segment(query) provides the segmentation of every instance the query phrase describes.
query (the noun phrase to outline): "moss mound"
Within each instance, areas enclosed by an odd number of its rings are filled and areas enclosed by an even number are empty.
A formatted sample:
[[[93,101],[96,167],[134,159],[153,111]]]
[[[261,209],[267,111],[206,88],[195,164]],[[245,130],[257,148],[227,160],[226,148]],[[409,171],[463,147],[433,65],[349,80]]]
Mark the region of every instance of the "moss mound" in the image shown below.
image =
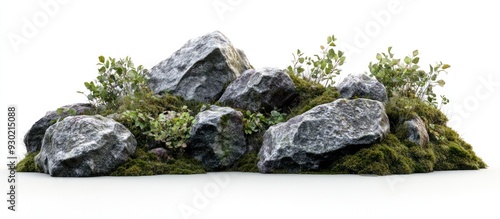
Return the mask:
[[[462,140],[454,130],[446,126],[447,118],[439,109],[435,108],[416,98],[392,97],[386,105],[386,111],[390,121],[391,131],[382,141],[372,145],[356,146],[334,152],[330,160],[322,165],[320,170],[306,173],[321,174],[374,174],[379,175],[421,173],[443,170],[474,170],[482,168],[486,168],[486,164],[474,153],[471,145]],[[137,150],[129,160],[110,174],[114,176],[136,176],[166,174],[198,174],[206,172],[198,161],[186,157],[181,153],[171,153],[171,158],[166,161],[159,161],[155,154],[146,152],[146,148],[156,144],[151,137],[141,134],[141,130],[134,130],[134,126],[118,119],[134,133],[138,142]],[[154,116],[169,110],[178,111],[185,105],[190,109],[193,116],[198,113],[203,104],[192,101],[186,101],[179,97],[167,94],[160,96],[149,93],[141,97],[126,97],[121,100],[119,108],[113,111],[102,111],[101,114],[121,113],[127,110],[139,110]],[[326,88],[320,84],[290,75],[297,88],[298,94],[294,101],[283,111],[288,113],[286,120],[301,114],[316,106],[334,101],[339,98],[339,92],[334,88]],[[257,172],[258,153],[265,130],[246,136],[249,151],[227,171],[252,172]],[[418,115],[424,122],[429,133],[430,141],[425,149],[406,140],[407,133],[403,125],[405,121],[412,119]],[[21,172],[40,172],[34,162],[34,158],[38,153],[29,154],[17,165],[17,170]]]
[[[193,159],[191,159],[181,156],[175,159],[170,160],[166,162],[159,161],[156,155],[149,152],[145,152],[142,148],[138,148],[135,153],[126,163],[122,165],[115,171],[110,174],[112,176],[139,176],[150,175],[173,174],[199,174],[206,173],[200,163]]]
[[[386,108],[391,124],[391,133],[380,142],[373,145],[369,145],[350,148],[339,151],[334,154],[332,159],[319,170],[308,173],[347,174],[374,174],[379,175],[421,173],[436,171],[449,170],[474,170],[486,168],[486,164],[474,153],[472,146],[463,141],[455,131],[450,128],[445,126],[447,119],[442,112],[418,99],[400,98],[394,98],[387,104]],[[430,141],[425,149],[405,139],[405,135],[400,132],[403,128],[403,122],[415,116],[420,116],[424,121],[429,131]]]
[[[34,160],[36,156],[39,152],[38,151],[36,152],[27,154],[24,159],[19,162],[16,167],[16,171],[21,172],[44,172],[39,168],[37,167]]]
[[[307,111],[318,105],[327,103],[332,102],[339,98],[340,94],[335,88],[330,87],[326,88],[320,84],[309,81],[298,77],[294,75],[290,75],[290,76],[296,87],[298,95],[292,103],[289,109],[289,113],[286,120],[290,119]]]

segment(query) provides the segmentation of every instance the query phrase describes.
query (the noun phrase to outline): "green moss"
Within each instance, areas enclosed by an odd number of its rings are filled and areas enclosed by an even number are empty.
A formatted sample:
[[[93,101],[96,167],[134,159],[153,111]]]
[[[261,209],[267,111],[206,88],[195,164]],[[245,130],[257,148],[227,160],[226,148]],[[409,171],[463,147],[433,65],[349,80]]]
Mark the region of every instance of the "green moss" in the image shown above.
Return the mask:
[[[120,106],[116,112],[121,113],[128,110],[141,111],[147,113],[151,115],[158,115],[166,111],[180,111],[183,106],[186,106],[193,111],[193,114],[197,114],[202,105],[202,102],[192,101],[188,101],[179,96],[175,96],[167,93],[160,95],[153,94],[151,91],[140,96],[133,97],[127,96],[120,100]]]
[[[349,151],[347,155],[343,156],[338,160],[333,162],[330,168],[333,173],[367,174],[387,175],[390,174],[405,174],[412,173],[414,169],[414,161],[408,155],[408,148],[399,141],[395,135],[390,134],[381,142],[367,147],[363,147],[356,151]]]
[[[435,152],[436,160],[436,165],[435,170],[475,170],[483,168],[486,168],[486,164],[474,153],[472,146],[461,139],[455,131],[448,127],[441,126],[437,126],[434,133],[432,134],[433,138],[431,137],[432,147]]]
[[[35,163],[35,159],[34,159],[39,152],[37,150],[36,152],[27,154],[24,159],[19,162],[16,167],[16,171],[21,172],[42,172],[42,171]]]
[[[296,87],[298,95],[291,105],[288,116],[287,115],[287,120],[303,113],[311,109],[315,106],[331,102],[339,98],[340,95],[336,89],[331,87],[326,88],[320,84],[309,81],[298,77],[294,75],[290,75]]]
[[[417,98],[397,97],[393,97],[386,105],[386,112],[389,118],[391,123],[391,127],[397,127],[405,121],[410,120],[417,116],[421,117],[428,127],[430,125],[428,124],[445,125],[448,120],[446,116],[438,109],[428,104]]]
[[[180,156],[178,158],[170,160],[167,162],[159,162],[155,154],[147,152],[140,148],[138,148],[135,153],[126,163],[122,165],[116,170],[109,175],[114,176],[140,176],[149,175],[172,174],[200,174],[205,173],[205,171],[199,162],[193,159]]]
[[[254,151],[247,153],[235,163],[233,167],[229,168],[228,171],[248,172],[259,172],[257,167],[258,157],[258,153]]]

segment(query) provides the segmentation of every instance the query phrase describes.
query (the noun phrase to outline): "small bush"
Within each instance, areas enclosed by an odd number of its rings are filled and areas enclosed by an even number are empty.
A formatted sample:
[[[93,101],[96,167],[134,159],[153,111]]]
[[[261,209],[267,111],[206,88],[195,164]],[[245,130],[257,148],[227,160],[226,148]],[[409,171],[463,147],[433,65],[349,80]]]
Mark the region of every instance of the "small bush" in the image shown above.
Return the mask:
[[[269,115],[265,115],[259,112],[253,113],[251,111],[247,110],[244,114],[243,123],[244,121],[244,130],[245,134],[250,135],[254,133],[265,131],[268,128],[273,125],[275,125],[281,122],[284,122],[286,117],[286,113],[281,113],[275,110],[271,111]]]
[[[78,92],[86,95],[87,99],[96,106],[104,106],[111,109],[117,109],[119,105],[119,100],[123,97],[127,96],[132,97],[143,92],[147,92],[150,90],[148,86],[146,77],[147,71],[142,65],[135,67],[130,57],[123,59],[115,60],[117,59],[111,57],[107,59],[103,56],[99,56],[98,69],[98,75],[96,81],[87,82],[83,83],[90,93],[88,95],[80,91]]]
[[[306,56],[299,50],[294,54],[292,53],[294,59],[292,61],[292,65],[287,68],[289,73],[306,79],[316,83],[324,83],[326,87],[331,86],[335,83],[334,78],[342,71],[338,68],[345,63],[345,58],[343,51],[335,51],[334,47],[337,45],[335,43],[336,39],[333,35],[327,37],[327,46],[320,45],[321,53],[318,55],[316,54],[312,56]]]
[[[194,117],[190,115],[188,107],[183,105],[180,112],[171,111],[167,111],[158,115],[157,117],[153,117],[148,113],[140,111],[126,111],[121,114],[122,121],[129,126],[133,127],[134,133],[145,135],[151,137],[156,141],[162,142],[168,150],[178,150],[182,151],[187,145],[190,134],[190,129],[194,122]]]
[[[414,97],[427,101],[431,105],[437,107],[437,99],[433,89],[436,85],[445,86],[445,81],[438,78],[439,74],[446,73],[446,70],[451,66],[440,62],[433,66],[431,64],[429,72],[422,70],[418,64],[420,59],[418,56],[418,50],[413,51],[412,56],[407,56],[403,59],[394,58],[394,55],[391,51],[392,47],[388,47],[388,54],[383,53],[379,53],[375,56],[378,62],[374,63],[370,62],[369,67],[372,76],[376,77],[378,81],[384,84],[388,92],[389,98],[393,96]],[[446,104],[450,101],[442,94],[441,99],[441,104]]]

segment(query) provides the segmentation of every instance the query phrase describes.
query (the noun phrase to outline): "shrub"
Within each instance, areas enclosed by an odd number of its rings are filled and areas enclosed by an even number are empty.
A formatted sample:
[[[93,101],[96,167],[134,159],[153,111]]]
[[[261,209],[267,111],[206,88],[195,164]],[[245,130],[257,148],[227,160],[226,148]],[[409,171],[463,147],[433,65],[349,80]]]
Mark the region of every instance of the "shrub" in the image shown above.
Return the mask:
[[[372,76],[376,77],[380,82],[384,84],[388,92],[388,97],[396,96],[413,97],[417,97],[428,102],[431,105],[437,107],[437,99],[433,89],[437,85],[441,87],[445,85],[445,81],[441,79],[438,79],[439,74],[445,72],[451,66],[440,62],[433,66],[431,64],[429,72],[422,70],[418,64],[420,59],[418,50],[413,51],[412,56],[407,56],[403,59],[394,58],[394,55],[391,51],[392,47],[388,47],[388,54],[383,53],[379,53],[376,55],[377,63],[370,62],[369,67]],[[441,104],[446,104],[450,101],[443,95],[441,95]]]
[[[266,130],[267,128],[271,126],[285,121],[286,115],[286,113],[281,113],[275,110],[271,111],[269,115],[267,117],[263,114],[259,112],[253,113],[252,112],[247,110],[244,115],[244,130],[245,134],[249,135]]]
[[[337,45],[335,43],[336,39],[333,35],[327,37],[327,46],[320,45],[321,53],[318,55],[316,54],[312,56],[305,56],[304,53],[299,50],[294,54],[292,53],[293,56],[292,65],[287,68],[289,73],[306,79],[318,83],[324,83],[325,86],[332,86],[334,82],[333,78],[340,74],[341,70],[338,68],[345,63],[345,57],[343,51],[335,51],[334,47]]]
[[[187,106],[183,106],[180,112],[171,111],[167,111],[158,115],[159,116],[154,117],[150,114],[140,111],[133,111],[129,110],[122,113],[121,117],[127,125],[133,127],[133,132],[154,138],[154,140],[164,143],[166,148],[176,151],[182,151],[187,145],[190,129],[194,122],[194,117],[190,115],[190,111]]]
[[[141,65],[135,67],[130,57],[126,57],[125,59],[119,59],[117,62],[115,58],[106,59],[102,56],[99,56],[98,69],[98,75],[96,80],[83,83],[89,92],[89,94],[79,91],[78,93],[84,94],[91,103],[96,106],[104,106],[108,108],[114,109],[118,108],[120,99],[125,96],[130,96],[132,97],[140,93],[149,91],[146,78],[147,70]]]

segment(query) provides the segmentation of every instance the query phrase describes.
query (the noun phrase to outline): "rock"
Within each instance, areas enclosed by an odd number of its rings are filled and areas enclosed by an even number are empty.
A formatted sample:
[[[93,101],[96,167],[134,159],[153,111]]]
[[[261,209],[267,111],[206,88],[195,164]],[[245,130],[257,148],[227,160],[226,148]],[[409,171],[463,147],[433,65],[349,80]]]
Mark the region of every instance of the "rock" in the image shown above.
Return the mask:
[[[137,143],[132,133],[121,124],[111,119],[96,115],[98,116],[70,116],[48,128],[45,134],[40,152],[35,158],[36,165],[40,167],[44,172],[52,176],[67,177],[82,177],[106,175],[113,171],[127,160],[135,151]]]
[[[228,107],[223,107],[211,106],[208,110],[200,112],[195,118],[196,123],[193,126],[190,132],[190,141],[186,149],[187,153],[202,163],[205,169],[210,170],[216,170],[223,169],[232,165],[246,152],[246,147],[243,122],[243,114],[240,112]]]
[[[169,158],[167,150],[163,148],[155,148],[151,150],[148,152],[154,153],[157,157],[159,162],[160,161],[167,161]]]
[[[245,70],[252,68],[243,51],[236,49],[231,43],[228,38],[221,33],[217,31],[200,37],[190,40],[170,57],[153,67],[149,73],[149,87],[157,94],[168,92],[171,94],[181,96],[187,100],[195,100],[203,102],[213,102],[219,99],[227,85],[241,75]]]
[[[59,109],[62,109],[62,113],[58,114],[57,110],[47,112],[45,116],[38,120],[31,128],[27,133],[24,138],[24,143],[26,147],[28,153],[32,153],[41,149],[42,142],[46,129],[53,125],[57,120],[71,115],[70,111],[74,111],[75,115],[80,115],[87,114],[94,110],[93,105],[86,103],[78,103],[76,104],[68,105],[60,107]]]
[[[338,91],[339,91],[342,98],[352,99],[355,97],[361,98],[365,98],[375,100],[382,102],[387,102],[388,98],[385,86],[381,83],[377,81],[377,80],[366,75],[365,74],[357,75],[350,74],[340,83],[337,86]]]
[[[290,101],[296,94],[295,86],[293,82],[286,72],[283,70],[272,68],[266,68],[258,70],[251,69],[246,71],[238,78],[229,85],[219,100],[220,103],[226,105],[236,108],[244,109],[254,111],[259,111],[262,109],[269,112],[275,108],[280,108]]]
[[[311,170],[318,169],[320,164],[329,159],[333,152],[346,147],[354,145],[367,145],[375,143],[384,137],[389,131],[389,123],[384,106],[381,102],[367,99],[354,99],[356,100],[339,99],[333,102],[317,106],[301,115],[295,117],[286,122],[271,126],[264,135],[262,148],[259,153],[259,160],[258,165],[259,171],[265,173],[272,172],[276,170],[284,170],[290,172],[298,172],[302,170]]]
[[[426,148],[429,141],[429,136],[424,121],[419,117],[417,116],[413,119],[405,122],[404,124],[407,129],[408,136],[408,140],[424,148]]]

